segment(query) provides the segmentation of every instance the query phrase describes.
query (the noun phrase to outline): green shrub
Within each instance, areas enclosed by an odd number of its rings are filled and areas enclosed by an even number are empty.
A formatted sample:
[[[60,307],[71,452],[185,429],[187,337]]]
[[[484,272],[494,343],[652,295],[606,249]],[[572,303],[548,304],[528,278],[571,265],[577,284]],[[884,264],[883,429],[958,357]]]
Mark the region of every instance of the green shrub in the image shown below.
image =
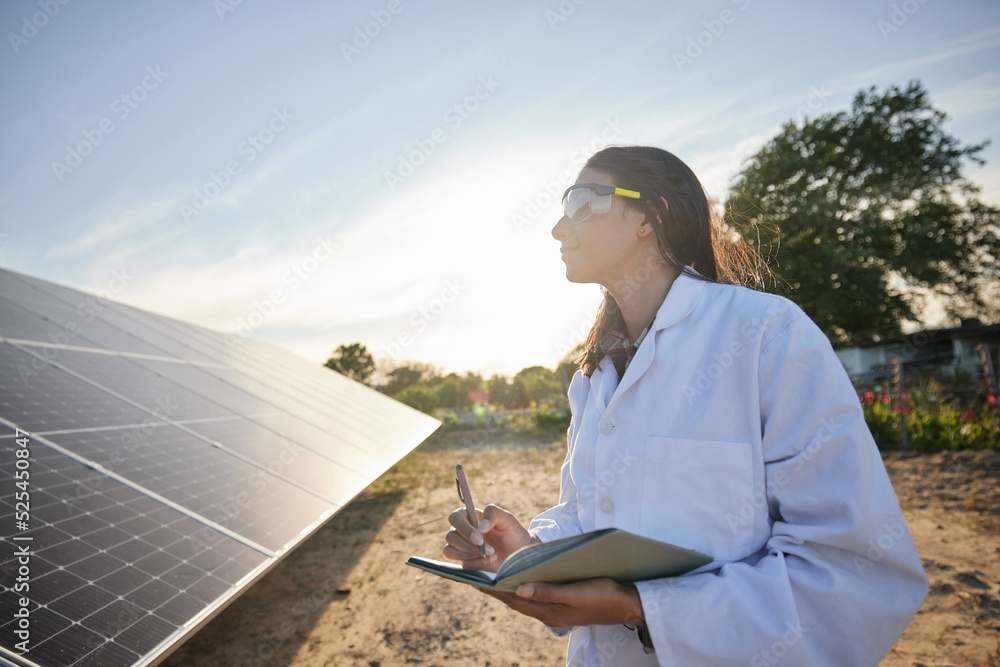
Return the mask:
[[[407,405],[430,415],[436,406],[436,393],[431,389],[423,385],[414,384],[394,394],[392,397]]]
[[[553,428],[568,429],[571,419],[571,414],[569,410],[540,409],[535,411],[533,417],[535,424],[541,428]]]
[[[900,439],[898,415],[888,407],[879,402],[875,402],[872,406],[864,405],[864,412],[866,421],[874,439],[880,450],[897,449],[900,443]]]
[[[986,408],[978,413],[970,411],[963,412],[949,407],[937,406],[928,409],[922,408],[910,408],[906,418],[908,442],[910,450],[929,452],[965,449],[983,449],[1000,450],[1000,428],[992,411]],[[901,443],[898,413],[880,402],[876,402],[872,405],[863,404],[866,421],[876,442],[880,449],[898,449]]]

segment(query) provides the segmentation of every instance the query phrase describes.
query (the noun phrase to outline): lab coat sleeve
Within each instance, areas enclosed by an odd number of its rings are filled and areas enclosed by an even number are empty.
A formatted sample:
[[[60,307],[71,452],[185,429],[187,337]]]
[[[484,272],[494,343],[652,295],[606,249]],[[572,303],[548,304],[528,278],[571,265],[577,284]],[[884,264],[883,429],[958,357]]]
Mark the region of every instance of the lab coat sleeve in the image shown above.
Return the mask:
[[[754,500],[755,512],[769,512],[771,529],[763,548],[749,558],[694,575],[637,584],[660,666],[704,664],[719,665],[876,665],[902,634],[926,596],[927,580],[878,451],[867,428],[853,387],[824,335],[799,309],[793,308],[764,334],[757,360],[766,497]]]
[[[570,386],[569,395],[570,406],[573,417],[567,432],[567,453],[561,468],[560,495],[558,504],[536,516],[529,524],[529,532],[543,542],[575,535],[582,534],[583,530],[577,513],[578,501],[577,489],[572,478],[570,465],[577,427],[578,401],[583,392],[581,384],[586,381],[581,372],[577,371]]]
[[[529,526],[529,533],[545,542],[583,533],[577,514],[576,489],[569,471],[570,457],[568,453],[561,469],[560,502],[555,506],[543,512],[532,519]]]

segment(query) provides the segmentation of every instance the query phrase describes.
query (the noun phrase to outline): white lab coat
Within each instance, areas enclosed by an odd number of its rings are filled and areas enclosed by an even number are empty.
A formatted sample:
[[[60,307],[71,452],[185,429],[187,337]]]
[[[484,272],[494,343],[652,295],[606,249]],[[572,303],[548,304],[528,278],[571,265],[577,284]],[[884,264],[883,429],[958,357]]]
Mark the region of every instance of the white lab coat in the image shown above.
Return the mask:
[[[559,505],[535,517],[528,529],[544,541],[612,526],[709,554],[716,561],[686,576],[637,584],[656,654],[645,654],[635,633],[622,626],[574,627],[568,646],[568,665],[661,666],[876,665],[901,635],[926,596],[927,580],[879,454],[866,425],[857,395],[825,336],[799,308],[786,299],[683,275],[675,281],[621,382],[607,357],[589,379],[577,371],[569,391],[572,414]]]

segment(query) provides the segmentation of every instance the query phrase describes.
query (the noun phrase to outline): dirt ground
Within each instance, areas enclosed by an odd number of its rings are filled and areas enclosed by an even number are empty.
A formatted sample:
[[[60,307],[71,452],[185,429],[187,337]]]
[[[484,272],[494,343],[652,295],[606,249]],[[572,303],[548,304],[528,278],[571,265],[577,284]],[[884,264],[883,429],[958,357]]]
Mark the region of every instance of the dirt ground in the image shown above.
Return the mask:
[[[314,667],[424,665],[475,665],[505,667],[564,664],[565,639],[555,638],[539,624],[510,611],[500,603],[461,584],[450,582],[403,565],[411,554],[439,559],[447,524],[445,517],[457,504],[452,471],[455,463],[463,462],[480,504],[495,502],[526,519],[557,502],[558,471],[565,449],[559,434],[530,438],[503,431],[438,433],[390,471],[163,663],[169,667]],[[951,452],[926,455],[887,454],[884,458],[930,581],[930,592],[918,615],[882,665],[890,667],[1000,665],[1000,452]]]

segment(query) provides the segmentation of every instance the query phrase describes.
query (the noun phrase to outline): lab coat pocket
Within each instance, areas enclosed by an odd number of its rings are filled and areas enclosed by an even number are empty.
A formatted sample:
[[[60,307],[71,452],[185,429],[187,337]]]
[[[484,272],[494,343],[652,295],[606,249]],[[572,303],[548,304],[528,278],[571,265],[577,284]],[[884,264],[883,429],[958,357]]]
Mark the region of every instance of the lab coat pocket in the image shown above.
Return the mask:
[[[706,553],[719,562],[740,560],[751,554],[756,511],[767,511],[754,505],[752,448],[749,443],[686,439],[653,436],[646,439],[641,525],[643,535]]]

